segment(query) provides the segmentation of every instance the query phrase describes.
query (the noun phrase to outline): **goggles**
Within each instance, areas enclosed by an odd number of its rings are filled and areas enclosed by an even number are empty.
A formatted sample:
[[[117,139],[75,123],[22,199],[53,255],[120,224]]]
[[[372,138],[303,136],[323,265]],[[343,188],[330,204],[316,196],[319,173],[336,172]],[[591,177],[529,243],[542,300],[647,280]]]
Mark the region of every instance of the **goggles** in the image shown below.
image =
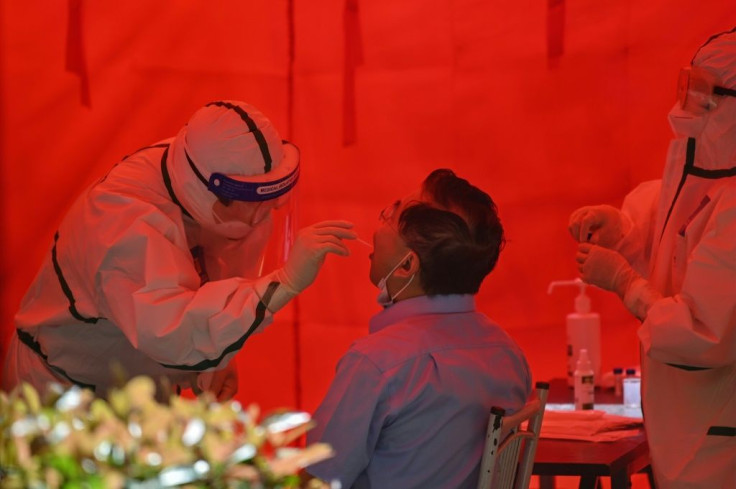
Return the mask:
[[[731,96],[736,97],[736,90],[720,86],[721,82],[717,75],[707,69],[694,66],[688,66],[681,69],[678,80],[677,93],[677,97],[680,108],[695,115],[702,115],[716,108],[718,103],[718,96]]]

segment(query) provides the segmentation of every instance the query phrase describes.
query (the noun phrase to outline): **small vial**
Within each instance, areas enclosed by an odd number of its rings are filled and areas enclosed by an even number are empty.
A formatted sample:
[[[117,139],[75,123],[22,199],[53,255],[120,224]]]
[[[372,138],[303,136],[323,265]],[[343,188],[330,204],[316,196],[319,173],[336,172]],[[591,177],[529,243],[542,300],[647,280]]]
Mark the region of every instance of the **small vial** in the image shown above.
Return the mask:
[[[574,375],[574,401],[576,410],[589,410],[594,409],[594,371],[588,355],[587,349],[580,349],[577,363]]]
[[[638,376],[637,378],[635,369],[626,369],[626,376],[623,380],[623,398],[624,408],[640,408],[641,404],[641,380]]]
[[[621,399],[623,391],[623,369],[620,367],[616,367],[613,369],[614,379],[614,395],[616,399]]]

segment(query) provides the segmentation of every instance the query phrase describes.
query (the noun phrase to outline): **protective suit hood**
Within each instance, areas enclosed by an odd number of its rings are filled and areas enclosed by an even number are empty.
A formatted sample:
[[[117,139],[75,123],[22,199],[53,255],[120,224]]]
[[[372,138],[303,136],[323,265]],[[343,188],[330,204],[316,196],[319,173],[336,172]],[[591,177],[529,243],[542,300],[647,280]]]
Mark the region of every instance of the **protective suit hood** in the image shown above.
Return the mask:
[[[676,104],[669,114],[669,120],[676,137],[681,138],[694,137],[697,141],[695,156],[695,166],[707,170],[723,170],[736,166],[736,97],[728,96],[720,96],[717,107],[699,117],[686,113]],[[713,36],[696,51],[691,63],[694,66],[707,69],[719,78],[721,87],[736,89],[736,28],[729,31]],[[681,169],[682,158],[669,159]],[[684,140],[677,147],[678,152],[684,151]],[[674,173],[680,173],[676,168],[670,168]]]
[[[277,174],[287,158],[298,158],[298,151],[284,151],[288,143],[283,142],[271,122],[255,107],[239,101],[218,101],[206,105],[195,113],[174,139],[167,162],[174,192],[182,207],[202,227],[220,234],[227,233],[213,214],[212,207],[218,198],[208,189],[207,182],[214,172],[237,178],[257,177],[266,174]]]

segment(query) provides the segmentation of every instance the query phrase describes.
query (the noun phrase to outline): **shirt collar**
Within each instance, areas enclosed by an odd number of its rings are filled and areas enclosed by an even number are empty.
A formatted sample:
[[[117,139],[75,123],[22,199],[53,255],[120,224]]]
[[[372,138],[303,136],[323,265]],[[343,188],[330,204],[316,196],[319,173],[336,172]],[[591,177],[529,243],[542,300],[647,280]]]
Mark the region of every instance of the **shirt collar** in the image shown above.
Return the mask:
[[[400,301],[378,313],[371,318],[369,325],[369,333],[375,333],[393,324],[401,321],[409,317],[426,314],[441,314],[467,312],[471,312],[475,310],[475,304],[474,295],[467,294],[461,295],[450,295],[420,296]]]

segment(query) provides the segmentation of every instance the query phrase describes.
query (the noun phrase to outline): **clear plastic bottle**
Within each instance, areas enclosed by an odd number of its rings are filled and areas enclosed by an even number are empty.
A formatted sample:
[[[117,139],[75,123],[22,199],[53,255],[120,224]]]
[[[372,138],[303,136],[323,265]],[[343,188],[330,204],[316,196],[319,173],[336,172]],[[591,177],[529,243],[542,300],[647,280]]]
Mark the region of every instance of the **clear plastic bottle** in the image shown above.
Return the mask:
[[[575,297],[574,311],[566,316],[567,358],[567,378],[568,386],[572,387],[574,382],[573,374],[576,367],[580,350],[586,348],[593,369],[596,382],[600,381],[601,355],[601,338],[600,315],[591,311],[591,302],[586,293],[587,285],[579,277],[573,280],[554,281],[549,284],[548,293],[552,293],[553,289],[558,286],[570,285],[579,287],[579,294]]]
[[[574,398],[576,410],[586,410],[594,408],[594,398],[595,378],[593,368],[586,349],[581,349],[574,374]]]
[[[641,378],[636,374],[636,370],[632,368],[628,368],[626,371],[626,376],[623,380],[623,403],[625,408],[633,409],[641,407]]]

